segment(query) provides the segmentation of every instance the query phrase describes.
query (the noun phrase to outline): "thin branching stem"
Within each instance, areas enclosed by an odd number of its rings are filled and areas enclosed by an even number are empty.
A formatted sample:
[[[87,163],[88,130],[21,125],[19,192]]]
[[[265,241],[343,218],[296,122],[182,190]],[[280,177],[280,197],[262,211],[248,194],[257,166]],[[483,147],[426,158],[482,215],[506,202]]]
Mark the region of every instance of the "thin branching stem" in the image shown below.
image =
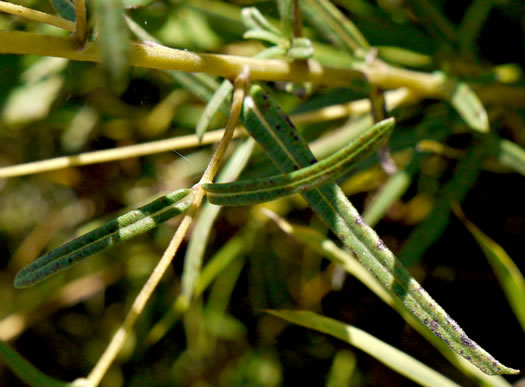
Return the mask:
[[[75,23],[65,19],[29,8],[7,2],[3,1],[0,1],[0,12],[2,12],[18,16],[34,21],[51,25],[65,30],[71,32],[75,31]]]
[[[107,150],[96,151],[33,162],[4,167],[0,167],[0,178],[5,178],[47,172],[64,168],[82,166],[125,159],[132,157],[137,157],[169,151],[185,149],[219,142],[224,134],[224,128],[205,133],[200,142],[198,135],[190,135],[149,142],[135,145],[125,146]],[[298,125],[338,119],[352,115],[364,114],[370,111],[370,99],[362,99],[347,103],[330,106],[313,111],[297,114],[290,116],[293,123]],[[420,100],[421,96],[408,89],[402,88],[384,93],[389,109],[416,103]],[[237,128],[233,135],[235,139],[247,134],[244,130]]]
[[[76,0],[75,3],[76,27],[75,34],[77,39],[82,46],[86,40],[88,31],[87,24],[87,16],[85,0]]]
[[[59,169],[107,162],[148,155],[169,151],[189,148],[218,142],[224,134],[224,130],[220,129],[206,133],[200,142],[197,135],[189,135],[135,145],[119,147],[113,149],[82,153],[83,154],[61,157],[0,168],[0,178],[4,178],[46,172]],[[239,137],[245,134],[242,130],[235,130],[233,137]]]
[[[183,219],[164,254],[135,300],[123,323],[113,337],[110,343],[88,377],[88,385],[93,386],[98,385],[120,351],[132,328],[137,319],[142,313],[147,302],[156,288],[170,264],[195,217],[204,197],[205,192],[200,185],[211,182],[216,174],[231,140],[241,112],[246,87],[247,87],[249,72],[246,68],[236,80],[231,113],[223,137],[199,183],[193,189],[193,194],[190,207]]]

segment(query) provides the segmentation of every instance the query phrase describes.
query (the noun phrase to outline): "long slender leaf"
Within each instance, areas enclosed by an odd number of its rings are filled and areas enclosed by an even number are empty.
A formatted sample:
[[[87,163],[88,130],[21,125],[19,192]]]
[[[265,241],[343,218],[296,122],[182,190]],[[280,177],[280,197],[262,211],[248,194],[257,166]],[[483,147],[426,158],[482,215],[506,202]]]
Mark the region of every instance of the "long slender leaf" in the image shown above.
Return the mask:
[[[515,143],[504,139],[500,139],[498,145],[498,153],[497,157],[502,164],[516,171],[525,176],[525,150],[521,147]]]
[[[494,4],[494,0],[474,0],[466,11],[458,31],[459,41],[460,47],[465,51],[469,50],[474,52],[476,49],[476,40],[478,39],[481,30]]]
[[[273,310],[266,310],[266,312],[272,315],[286,320],[295,324],[303,326],[335,337],[352,345],[374,357],[392,369],[423,386],[427,386],[431,387],[438,386],[460,386],[447,378],[403,352],[387,344],[362,330],[330,318],[325,317],[309,311]]]
[[[176,204],[191,192],[187,189],[182,189],[168,194],[138,209],[129,212],[88,233],[65,244],[39,258],[29,265],[20,270],[15,279],[14,286],[20,288],[31,286],[76,264],[91,255],[104,250],[122,241],[131,239],[156,227],[160,224],[186,211],[189,207],[189,201]]]
[[[208,200],[213,204],[234,206],[239,205],[248,205],[273,200],[277,198],[311,189],[325,183],[336,179],[357,163],[368,156],[381,145],[385,143],[385,139],[389,137],[394,125],[394,119],[388,119],[374,126],[342,149],[331,156],[310,166],[291,173],[275,176],[223,184],[207,184],[203,186],[207,193]]]
[[[122,91],[126,85],[130,46],[129,34],[123,14],[122,4],[122,0],[95,0],[93,6],[98,28],[98,38],[104,63],[107,68],[115,90]]]
[[[10,348],[8,344],[0,340],[0,357],[13,372],[23,381],[31,386],[46,387],[73,387],[74,384],[57,380],[49,377],[36,368],[24,358],[12,349]]]
[[[489,131],[489,119],[486,111],[479,99],[472,89],[465,82],[445,81],[443,89],[448,100],[455,109],[471,128],[480,132],[485,133]]]
[[[345,245],[380,281],[388,289],[396,295],[411,312],[439,337],[443,339],[451,348],[488,374],[514,373],[519,372],[501,364],[469,338],[459,326],[428,294],[406,270],[370,227],[366,225],[358,213],[336,184],[329,183],[302,194],[317,214],[332,230]],[[270,96],[259,87],[253,86],[250,92],[250,97],[246,99],[243,120],[248,131],[263,147],[276,165],[284,172],[290,172],[295,169],[307,166],[316,161],[313,155],[288,118]]]
[[[226,102],[226,100],[231,94],[233,90],[233,85],[226,79],[217,89],[208,103],[203,113],[202,114],[196,127],[196,133],[201,141],[211,121],[215,115],[217,111],[228,109],[222,105]]]
[[[523,301],[525,298],[525,280],[519,269],[511,258],[501,246],[484,233],[474,224],[466,218],[462,212],[459,212],[458,216],[476,240],[483,251],[489,263],[492,267],[495,273],[509,303],[524,331],[525,331],[525,304]]]
[[[302,10],[311,23],[326,36],[326,38],[339,47],[348,52],[353,53],[359,48],[365,52],[369,50],[370,46],[364,37],[354,24],[328,0],[301,0],[300,5]]]
[[[362,216],[366,223],[373,227],[383,216],[390,206],[404,194],[410,185],[414,175],[420,170],[420,165],[426,156],[422,153],[416,153],[406,168],[389,177],[385,183],[376,194],[370,203],[365,209]],[[423,137],[429,137],[437,141],[442,140],[449,132],[446,128],[441,125],[434,124],[435,118],[433,117],[427,122],[421,125],[426,133]]]
[[[430,246],[437,241],[444,231],[450,220],[450,200],[455,200],[461,203],[477,179],[481,169],[482,161],[489,151],[491,139],[488,138],[474,146],[463,160],[459,163],[453,176],[445,185],[440,194],[433,207],[432,213],[419,224],[412,232],[404,244],[401,252],[398,257],[404,264],[409,265],[415,264],[419,261]]]
[[[308,227],[292,224],[270,212],[266,212],[279,226],[282,230],[293,236],[308,248],[327,258],[332,262],[342,266],[346,272],[355,277],[384,302],[398,312],[407,323],[424,337],[444,356],[454,365],[464,373],[474,379],[487,386],[510,387],[509,383],[501,376],[489,376],[453,351],[447,344],[427,329],[425,325],[418,319],[396,298],[383,287],[372,273],[362,266],[350,252],[344,250],[318,231]]]
[[[205,204],[202,209],[194,229],[192,239],[190,240],[187,252],[185,256],[183,273],[182,278],[182,295],[189,300],[191,299],[195,290],[195,282],[200,272],[204,256],[206,245],[214,223],[222,207]],[[242,143],[236,150],[222,170],[217,179],[219,181],[230,181],[236,179],[245,167],[251,155],[255,142],[253,139],[249,138]]]
[[[295,3],[297,3],[297,0],[279,0],[278,3],[281,22],[282,28],[286,37],[291,40],[293,36],[293,28],[294,18],[293,16]]]
[[[414,12],[420,19],[423,26],[428,29],[445,42],[454,42],[458,40],[458,35],[454,26],[445,16],[434,2],[427,0],[409,0],[408,2]]]
[[[252,226],[248,226],[228,241],[209,261],[201,271],[196,270],[196,275],[191,283],[186,280],[185,286],[192,286],[190,296],[186,295],[186,292],[180,294],[175,301],[170,309],[166,312],[158,323],[153,326],[145,340],[149,346],[159,341],[175,323],[182,313],[188,309],[190,305],[190,297],[196,298],[200,297],[213,281],[220,277],[221,273],[235,261],[240,257],[243,252],[247,251],[251,245],[256,230]],[[194,247],[193,251],[197,250]]]
[[[76,20],[75,11],[75,7],[74,3],[70,0],[51,0],[51,2],[53,6],[56,10],[59,15],[64,18],[71,21],[75,21]]]
[[[351,351],[345,350],[340,350],[335,354],[333,362],[327,380],[326,386],[328,387],[351,386],[351,379],[356,367],[356,357]]]

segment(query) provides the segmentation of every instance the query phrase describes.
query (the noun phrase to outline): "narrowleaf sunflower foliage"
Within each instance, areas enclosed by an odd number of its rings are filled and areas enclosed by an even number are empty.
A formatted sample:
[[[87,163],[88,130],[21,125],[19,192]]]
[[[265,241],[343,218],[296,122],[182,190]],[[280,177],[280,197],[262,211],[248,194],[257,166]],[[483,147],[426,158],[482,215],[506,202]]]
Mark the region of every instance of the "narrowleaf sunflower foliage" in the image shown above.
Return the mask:
[[[519,2],[473,2],[452,7],[450,1],[377,2],[309,0],[242,2],[219,1],[54,0],[33,2],[27,7],[0,0],[0,137],[0,234],[5,262],[0,280],[0,378],[10,385],[22,382],[31,386],[80,385],[279,385],[303,382],[316,385],[405,384],[404,377],[422,385],[475,385],[508,386],[517,380],[522,358],[509,348],[523,348],[523,267],[518,259],[525,216],[520,205],[523,197],[525,102],[523,42],[507,36],[525,15]],[[517,49],[502,51],[501,40]]]

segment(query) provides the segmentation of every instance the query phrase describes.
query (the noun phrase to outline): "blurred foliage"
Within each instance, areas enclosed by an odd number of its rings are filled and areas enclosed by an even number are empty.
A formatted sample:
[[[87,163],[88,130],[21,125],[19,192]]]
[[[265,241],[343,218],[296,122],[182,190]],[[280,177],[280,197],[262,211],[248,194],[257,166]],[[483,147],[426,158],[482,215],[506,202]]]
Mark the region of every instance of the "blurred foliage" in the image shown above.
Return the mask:
[[[525,154],[525,4],[519,0],[414,0],[398,1],[335,0],[331,1],[359,33],[386,63],[457,81],[443,100],[426,99],[397,106],[391,112],[397,122],[390,146],[400,171],[389,178],[372,159],[339,182],[346,193],[391,249],[399,256],[418,280],[473,337],[504,363],[524,370],[523,301],[523,237],[525,233],[524,176]],[[412,383],[373,358],[332,337],[297,326],[267,315],[262,309],[307,309],[356,326],[414,357],[465,387],[488,383],[455,368],[401,318],[355,278],[344,274],[317,251],[289,236],[259,210],[264,206],[290,221],[327,235],[326,229],[301,199],[295,196],[252,208],[227,208],[218,213],[205,245],[204,264],[224,256],[228,263],[215,267],[217,277],[186,307],[174,304],[182,288],[183,256],[180,252],[138,321],[132,336],[102,382],[104,386],[143,385],[233,386],[238,385],[337,385],[336,378],[357,386],[406,386]],[[162,253],[178,223],[177,218],[140,237],[103,252],[33,288],[21,291],[12,287],[15,272],[45,252],[109,220],[124,209],[140,206],[159,194],[196,183],[209,160],[213,147],[204,146],[0,180],[0,337],[49,376],[68,381],[89,373]],[[119,64],[112,68],[110,55],[104,65],[47,57],[2,54],[0,58],[0,167],[193,134],[210,96],[195,93],[177,74]],[[266,47],[260,41],[243,39],[242,7],[254,6],[278,29],[279,9],[274,1],[127,1],[125,15],[153,39],[173,48],[253,57]],[[344,89],[268,83],[292,117],[367,97],[367,91],[359,86]],[[314,150],[329,154],[345,140],[335,135],[371,124],[370,116],[363,111],[299,124],[299,128]],[[303,34],[312,43],[314,59],[328,65],[347,68],[364,59],[342,52],[305,12]],[[67,31],[0,12],[0,30],[66,36]],[[243,175],[249,177],[273,174],[276,170],[257,147]],[[22,382],[0,363],[0,380],[11,387]],[[30,0],[24,6],[54,14],[50,1]],[[225,117],[220,111],[208,124],[210,131],[224,126]],[[459,203],[469,220],[454,217],[450,202]],[[223,79],[212,79],[209,89],[213,91]],[[353,371],[341,374],[340,362]],[[113,85],[107,68],[120,84]],[[511,384],[520,377],[504,377]],[[502,377],[492,385],[505,385]]]

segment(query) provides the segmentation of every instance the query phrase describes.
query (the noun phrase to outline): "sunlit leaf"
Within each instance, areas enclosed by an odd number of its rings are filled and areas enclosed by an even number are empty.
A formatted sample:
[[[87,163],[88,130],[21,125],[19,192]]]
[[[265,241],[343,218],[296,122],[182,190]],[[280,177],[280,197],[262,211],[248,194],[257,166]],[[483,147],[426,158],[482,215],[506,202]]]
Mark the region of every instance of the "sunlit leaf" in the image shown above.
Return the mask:
[[[501,246],[480,230],[477,226],[467,219],[459,212],[460,218],[479,244],[487,259],[494,271],[509,303],[523,329],[525,330],[525,304],[523,301],[525,298],[525,280],[521,272],[511,258]]]
[[[325,317],[309,311],[273,310],[266,310],[266,312],[272,315],[286,320],[292,323],[324,333],[335,337],[350,344],[374,357],[386,365],[390,368],[423,386],[459,386],[442,375],[403,352],[389,345],[360,329],[333,319]]]

